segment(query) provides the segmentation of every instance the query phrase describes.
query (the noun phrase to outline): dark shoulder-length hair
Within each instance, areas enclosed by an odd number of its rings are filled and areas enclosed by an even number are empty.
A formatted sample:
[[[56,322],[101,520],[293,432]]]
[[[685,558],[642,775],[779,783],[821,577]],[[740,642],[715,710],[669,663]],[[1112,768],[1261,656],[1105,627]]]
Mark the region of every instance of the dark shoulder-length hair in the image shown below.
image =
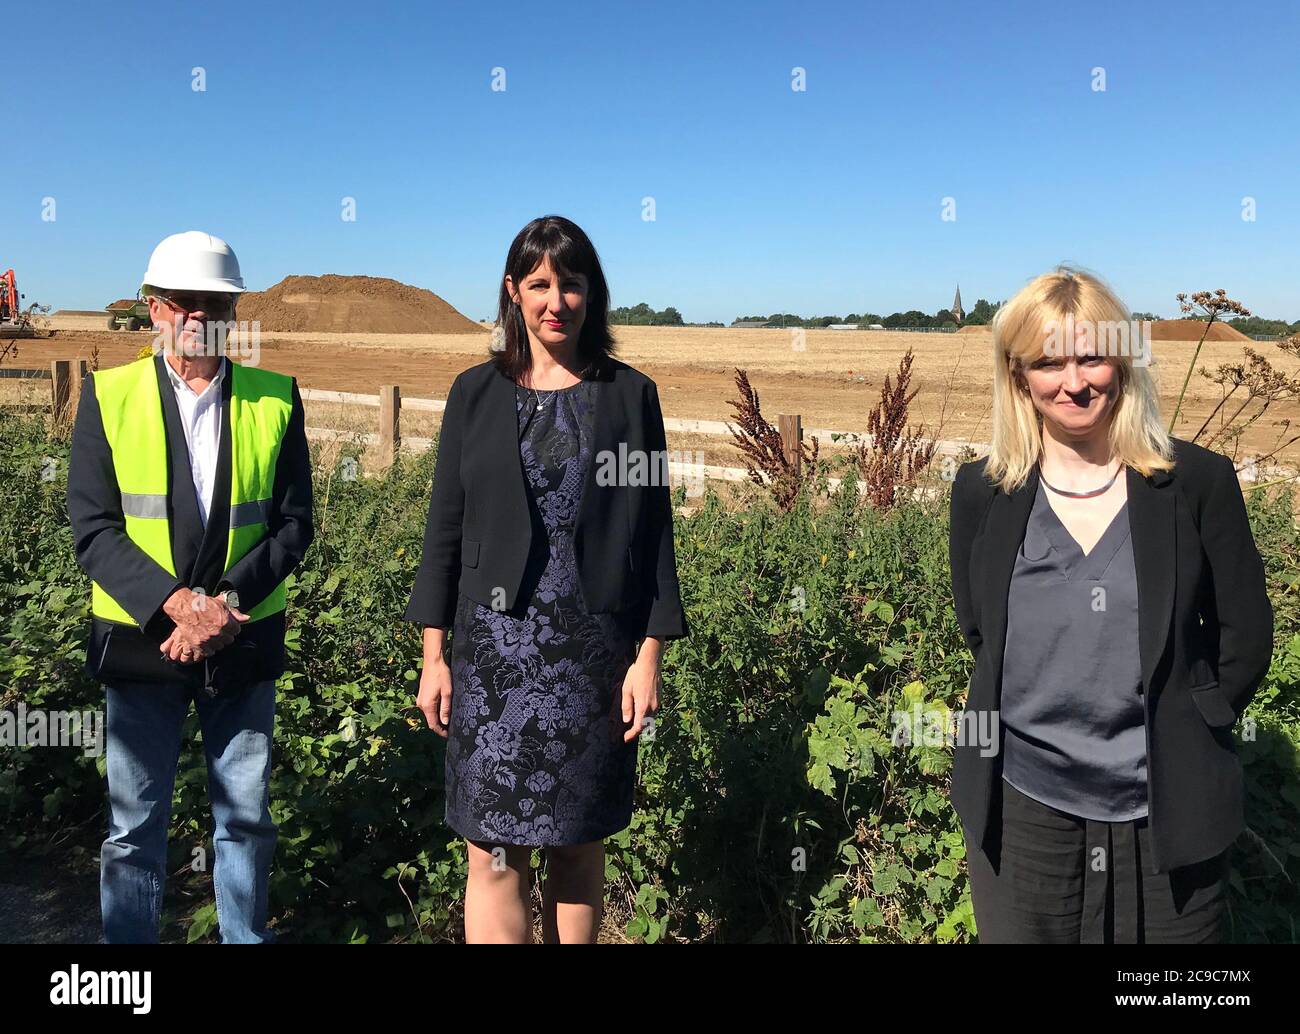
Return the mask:
[[[501,372],[517,381],[531,368],[531,354],[527,331],[520,306],[512,299],[505,283],[505,275],[509,275],[517,290],[522,291],[523,280],[547,257],[559,275],[584,274],[588,282],[587,305],[577,347],[584,379],[594,377],[614,353],[614,341],[609,325],[609,296],[607,284],[595,247],[582,229],[569,219],[556,215],[546,215],[530,221],[517,235],[510,246],[500,287],[497,327],[491,348],[491,358]]]

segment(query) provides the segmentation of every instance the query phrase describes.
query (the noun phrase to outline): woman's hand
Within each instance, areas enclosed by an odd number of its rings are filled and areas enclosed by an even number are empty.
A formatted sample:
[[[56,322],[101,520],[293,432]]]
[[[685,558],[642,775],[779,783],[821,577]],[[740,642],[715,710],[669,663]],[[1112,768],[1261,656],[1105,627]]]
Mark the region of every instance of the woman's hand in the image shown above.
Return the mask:
[[[452,699],[452,688],[451,671],[445,660],[439,659],[431,663],[426,663],[421,676],[417,702],[418,709],[424,714],[428,727],[443,738],[447,738]]]
[[[647,638],[643,643],[636,659],[627,672],[622,687],[622,718],[625,723],[632,722],[631,727],[624,732],[624,742],[628,742],[640,735],[645,727],[647,717],[655,715],[659,708],[659,692],[662,640]]]
[[[445,630],[426,626],[424,633],[424,662],[417,699],[417,707],[424,714],[428,727],[443,738],[447,738],[452,704],[452,683],[451,672],[444,655]]]

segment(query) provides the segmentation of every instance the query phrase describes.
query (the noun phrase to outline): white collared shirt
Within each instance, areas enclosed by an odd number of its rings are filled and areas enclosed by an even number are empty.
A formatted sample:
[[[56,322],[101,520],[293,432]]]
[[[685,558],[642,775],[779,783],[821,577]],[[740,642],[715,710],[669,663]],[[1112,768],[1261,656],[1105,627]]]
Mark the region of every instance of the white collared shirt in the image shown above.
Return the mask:
[[[201,394],[195,392],[164,357],[164,365],[173,385],[190,457],[192,478],[202,523],[206,530],[213,495],[218,457],[222,416],[222,383],[226,370],[226,360],[223,356],[215,376]]]

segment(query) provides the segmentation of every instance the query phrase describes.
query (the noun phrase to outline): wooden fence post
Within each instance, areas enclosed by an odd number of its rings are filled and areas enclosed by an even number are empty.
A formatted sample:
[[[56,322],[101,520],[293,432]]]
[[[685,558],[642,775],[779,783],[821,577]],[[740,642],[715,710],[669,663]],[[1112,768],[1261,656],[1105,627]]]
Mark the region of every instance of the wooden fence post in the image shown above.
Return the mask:
[[[802,428],[801,415],[779,415],[778,420],[783,452],[788,463],[792,464],[796,477],[801,473],[802,453]]]
[[[53,360],[51,364],[52,410],[54,422],[58,423],[66,419],[71,396],[72,365],[70,360]]]
[[[400,415],[401,408],[400,387],[395,385],[385,385],[380,387],[379,396],[379,440],[380,464],[385,468],[391,465],[397,456],[401,446]]]
[[[79,406],[82,387],[85,379],[89,373],[89,365],[87,360],[79,358],[76,362],[76,373],[72,380],[71,391],[73,401]]]

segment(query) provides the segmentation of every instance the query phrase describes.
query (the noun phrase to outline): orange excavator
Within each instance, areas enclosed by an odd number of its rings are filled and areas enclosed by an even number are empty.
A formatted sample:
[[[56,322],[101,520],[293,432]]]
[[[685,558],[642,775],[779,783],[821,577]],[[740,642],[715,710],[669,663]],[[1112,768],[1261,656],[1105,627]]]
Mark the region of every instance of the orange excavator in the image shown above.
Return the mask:
[[[21,296],[18,292],[14,270],[11,268],[0,277],[0,323],[14,323],[18,322],[21,309]]]
[[[43,306],[35,303],[24,306],[23,302],[25,295],[20,294],[17,287],[15,272],[12,268],[0,275],[0,338],[47,336],[39,327],[37,317],[43,317],[49,310],[49,306]]]
[[[31,305],[24,308],[22,303],[24,296],[19,293],[14,270],[10,269],[0,275],[0,337],[5,338],[30,337],[41,336],[33,323],[33,317],[48,312],[49,306]]]

